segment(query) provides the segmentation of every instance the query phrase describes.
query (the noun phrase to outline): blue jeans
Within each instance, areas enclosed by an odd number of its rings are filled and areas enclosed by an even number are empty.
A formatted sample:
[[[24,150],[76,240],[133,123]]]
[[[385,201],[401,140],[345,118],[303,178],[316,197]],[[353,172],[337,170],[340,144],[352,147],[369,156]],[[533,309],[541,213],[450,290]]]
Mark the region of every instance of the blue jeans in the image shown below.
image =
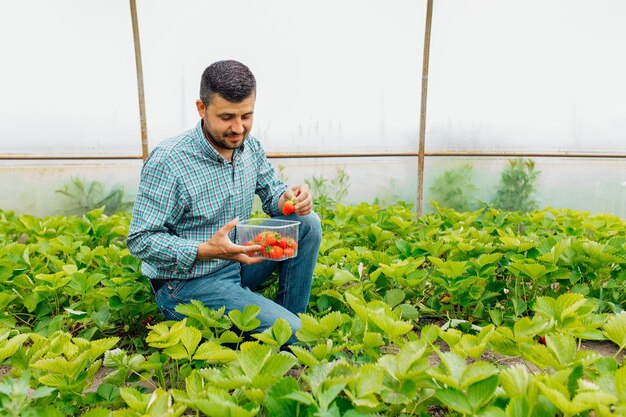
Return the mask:
[[[169,280],[156,293],[156,301],[166,320],[181,320],[185,316],[175,311],[177,304],[187,304],[193,299],[200,301],[209,308],[216,309],[225,307],[226,312],[233,310],[242,310],[249,305],[256,305],[261,308],[257,318],[262,324],[252,332],[260,332],[272,326],[278,318],[284,318],[289,324],[293,333],[288,343],[291,344],[297,341],[295,333],[301,326],[301,322],[297,315],[306,311],[308,305],[313,273],[316,263],[322,236],[320,220],[316,213],[303,216],[276,216],[279,218],[300,221],[299,232],[298,253],[296,257],[279,262],[265,261],[250,265],[244,265],[234,262],[204,277],[188,280]],[[267,281],[277,268],[279,272],[278,288],[276,299],[272,301],[253,291]]]

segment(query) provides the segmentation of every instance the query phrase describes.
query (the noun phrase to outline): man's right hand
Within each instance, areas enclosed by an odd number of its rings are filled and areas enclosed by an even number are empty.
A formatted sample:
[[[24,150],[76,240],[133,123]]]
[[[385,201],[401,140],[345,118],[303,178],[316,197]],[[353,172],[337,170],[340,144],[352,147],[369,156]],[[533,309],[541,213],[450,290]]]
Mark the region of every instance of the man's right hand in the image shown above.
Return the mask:
[[[230,239],[228,235],[231,230],[235,227],[239,220],[238,218],[235,218],[220,229],[208,241],[200,243],[197,250],[197,254],[196,258],[200,260],[213,259],[222,259],[236,261],[245,264],[252,264],[264,261],[264,259],[251,257],[247,254],[249,253],[262,250],[260,245],[243,246],[234,244]]]

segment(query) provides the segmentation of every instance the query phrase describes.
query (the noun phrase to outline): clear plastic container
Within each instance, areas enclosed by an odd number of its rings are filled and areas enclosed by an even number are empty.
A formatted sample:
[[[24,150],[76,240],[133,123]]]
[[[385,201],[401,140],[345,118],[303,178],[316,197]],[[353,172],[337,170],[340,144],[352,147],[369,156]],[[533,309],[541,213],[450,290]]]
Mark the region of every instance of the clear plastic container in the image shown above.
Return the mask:
[[[259,252],[249,253],[250,257],[259,257],[270,260],[276,261],[280,261],[297,256],[298,248],[298,239],[299,221],[295,221],[263,218],[255,218],[241,221],[236,225],[239,238],[239,245],[259,245],[263,248]]]

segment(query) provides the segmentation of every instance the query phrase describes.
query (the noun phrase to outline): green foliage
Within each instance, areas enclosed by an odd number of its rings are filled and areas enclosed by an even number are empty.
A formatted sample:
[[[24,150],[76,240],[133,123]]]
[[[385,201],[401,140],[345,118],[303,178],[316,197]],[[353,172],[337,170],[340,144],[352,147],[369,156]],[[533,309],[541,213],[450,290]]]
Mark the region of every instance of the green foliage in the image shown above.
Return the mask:
[[[61,412],[56,408],[48,405],[52,399],[57,394],[55,388],[42,386],[34,390],[31,389],[30,384],[31,377],[30,372],[26,372],[18,379],[13,379],[6,376],[0,382],[0,408],[3,416],[10,417],[37,417],[41,416],[58,417],[62,417]]]
[[[348,194],[349,182],[349,174],[342,168],[337,166],[335,178],[327,179],[322,176],[317,177],[313,175],[311,178],[305,179],[305,182],[309,187],[315,197],[314,204],[315,210],[319,212],[326,210],[336,204],[344,201]]]
[[[626,379],[621,354],[626,344],[626,325],[623,307],[626,301],[626,221],[612,216],[551,209],[525,213],[485,208],[469,213],[441,207],[437,213],[415,218],[410,206],[402,203],[384,208],[365,204],[348,206],[337,203],[323,215],[324,238],[315,270],[309,311],[300,316],[302,325],[295,334],[300,343],[284,347],[293,334],[284,319],[258,332],[258,308],[251,306],[241,311],[212,310],[197,301],[175,307],[186,318],[180,322],[159,320],[148,283],[141,277],[139,261],[129,255],[124,243],[130,217],[126,214],[105,215],[102,208],[79,217],[53,216],[41,219],[0,211],[0,326],[0,360],[12,376],[0,381],[0,415],[105,417],[158,415],[267,416],[427,416],[434,408],[448,415],[515,416],[623,415],[626,410]],[[584,349],[581,340],[603,340],[616,346],[612,357]],[[109,371],[103,384],[92,386],[102,364]],[[533,364],[531,374],[526,366],[506,366],[511,361]],[[497,356],[498,366],[484,361]]]
[[[429,188],[431,199],[437,202],[441,207],[453,209],[457,211],[467,211],[475,208],[475,198],[474,196],[476,189],[472,182],[472,167],[469,163],[460,167],[448,170],[439,176],[435,178]]]
[[[67,207],[65,210],[65,214],[81,215],[98,208],[104,207],[105,214],[109,215],[120,212],[126,212],[132,208],[134,202],[125,200],[125,192],[124,188],[120,186],[116,186],[107,191],[105,186],[102,182],[96,181],[87,182],[79,178],[73,178],[55,191],[67,198]]]
[[[158,313],[147,279],[141,275],[140,261],[132,256],[125,245],[131,215],[123,213],[106,216],[100,208],[81,217],[67,216],[51,216],[40,219],[32,216],[0,212],[0,303],[7,313],[6,320],[0,320],[0,327],[19,328],[35,331],[48,336],[57,331],[71,331],[85,339],[113,335],[122,332],[135,335],[145,332],[144,323],[136,319],[151,320]]]
[[[528,212],[538,208],[537,202],[533,199],[533,195],[536,189],[536,184],[540,171],[535,170],[535,162],[531,159],[515,159],[509,161],[509,165],[501,174],[500,181],[493,204],[494,207],[503,210]]]

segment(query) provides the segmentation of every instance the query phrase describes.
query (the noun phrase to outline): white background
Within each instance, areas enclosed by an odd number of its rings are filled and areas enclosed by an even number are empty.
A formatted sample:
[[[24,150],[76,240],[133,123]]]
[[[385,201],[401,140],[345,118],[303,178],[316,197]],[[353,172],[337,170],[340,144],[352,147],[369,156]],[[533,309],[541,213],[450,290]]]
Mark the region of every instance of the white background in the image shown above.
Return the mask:
[[[195,107],[201,73],[208,64],[218,59],[237,59],[248,65],[257,77],[258,91],[254,130],[268,152],[418,152],[423,43],[426,0],[296,2],[284,0],[240,0],[231,2],[138,0],[138,12],[144,72],[149,146],[194,126],[198,119]],[[547,152],[626,153],[626,2],[618,0],[434,0],[428,98],[426,152],[457,151],[542,153]],[[130,8],[127,0],[0,1],[0,156],[115,157],[142,154]],[[39,213],[52,211],[50,195],[73,176],[125,185],[131,195],[138,183],[140,164],[136,161],[0,161],[0,208]],[[540,203],[596,211],[609,211],[626,216],[626,159],[598,160],[538,159]],[[274,160],[292,181],[323,175],[331,177],[338,167],[350,174],[349,203],[378,198],[415,200],[417,179],[415,158],[337,158],[306,160]],[[429,157],[426,165],[425,192],[436,175],[468,161]],[[507,165],[506,159],[476,160],[477,178],[497,180],[499,171]],[[577,181],[562,182],[564,174]]]

